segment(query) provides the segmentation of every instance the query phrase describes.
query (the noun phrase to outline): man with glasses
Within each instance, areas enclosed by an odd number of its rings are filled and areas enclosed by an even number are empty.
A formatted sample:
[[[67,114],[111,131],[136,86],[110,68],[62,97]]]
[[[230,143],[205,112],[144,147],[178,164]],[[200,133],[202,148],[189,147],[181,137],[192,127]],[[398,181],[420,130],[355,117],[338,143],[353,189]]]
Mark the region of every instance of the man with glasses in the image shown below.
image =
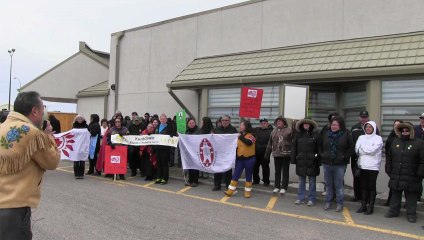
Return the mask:
[[[262,118],[264,119],[260,119],[260,127],[255,128],[256,138],[256,149],[255,147],[256,160],[253,171],[253,184],[259,184],[260,182],[259,170],[262,165],[262,179],[265,187],[270,185],[269,175],[270,177],[270,169],[269,165],[270,161],[270,158],[265,158],[265,153],[266,149],[273,127],[271,126],[266,118]]]
[[[215,129],[214,132],[216,134],[232,134],[237,133],[237,129],[230,124],[231,119],[229,115],[223,115],[221,121],[221,126]],[[229,186],[232,176],[232,169],[222,173],[215,173],[214,176],[214,186],[212,190],[213,191],[217,191],[221,190],[221,184],[223,175],[224,177],[224,181],[227,187]],[[235,160],[236,156],[234,156]]]
[[[415,137],[414,128],[411,123],[401,123],[394,129],[397,137],[392,143],[386,156],[385,172],[389,175],[390,179],[388,185],[391,190],[392,194],[390,202],[390,209],[385,216],[387,218],[397,217],[401,211],[402,192],[405,192],[407,220],[411,223],[416,223],[417,196],[420,189],[421,180],[424,176],[424,141]]]

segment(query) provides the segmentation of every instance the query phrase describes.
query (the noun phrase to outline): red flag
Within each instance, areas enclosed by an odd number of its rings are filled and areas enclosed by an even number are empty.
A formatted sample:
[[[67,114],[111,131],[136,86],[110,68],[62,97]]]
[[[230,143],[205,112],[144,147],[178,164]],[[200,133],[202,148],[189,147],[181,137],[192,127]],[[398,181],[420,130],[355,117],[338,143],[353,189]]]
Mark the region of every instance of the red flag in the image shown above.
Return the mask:
[[[127,170],[127,146],[116,146],[113,150],[108,144],[105,148],[104,169],[104,173],[109,174],[126,174]]]
[[[242,87],[240,105],[240,109],[239,116],[242,117],[254,118],[258,118],[260,117],[260,113],[262,101],[263,93],[263,89],[259,89],[244,87]]]

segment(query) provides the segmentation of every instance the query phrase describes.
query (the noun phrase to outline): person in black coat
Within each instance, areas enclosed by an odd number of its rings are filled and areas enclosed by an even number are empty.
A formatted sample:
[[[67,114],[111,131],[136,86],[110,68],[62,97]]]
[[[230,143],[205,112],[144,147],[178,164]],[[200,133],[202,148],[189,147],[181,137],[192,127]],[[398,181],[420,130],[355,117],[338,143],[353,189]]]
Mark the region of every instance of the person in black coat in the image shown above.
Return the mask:
[[[154,151],[157,157],[157,178],[155,182],[156,184],[160,184],[162,185],[166,184],[169,179],[169,163],[171,147],[169,146],[156,145],[155,147],[154,145]],[[175,128],[168,124],[168,122],[167,118],[165,114],[161,114],[160,119],[159,117],[160,124],[157,128],[155,133],[158,134],[168,135],[172,137],[176,135]]]
[[[85,164],[86,159],[79,161],[74,161],[74,175],[76,179],[82,179],[84,178]],[[74,129],[88,129],[88,126],[85,119],[82,115],[77,115],[74,121],[73,126]]]
[[[231,125],[231,120],[230,116],[226,115],[223,115],[221,119],[221,126],[215,129],[214,132],[216,134],[231,134],[238,133],[236,128]],[[214,176],[214,184],[213,191],[217,191],[221,190],[221,186],[222,178],[224,175],[225,186],[229,186],[232,176],[232,169],[222,173],[215,173]],[[233,157],[236,158],[236,156]]]
[[[99,122],[100,120],[99,116],[96,114],[91,114],[90,119],[90,123],[88,126],[88,131],[90,132],[91,138],[96,138],[96,143],[93,157],[92,158],[89,154],[89,169],[87,173],[85,174],[89,175],[94,174],[94,167],[96,166],[98,154],[100,147],[100,139],[101,131]],[[96,175],[100,175],[100,171],[99,173],[97,170]]]
[[[260,180],[259,171],[262,166],[262,179],[265,186],[270,186],[270,179],[269,181],[270,174],[270,168],[269,166],[270,162],[270,158],[265,158],[265,153],[268,142],[272,131],[273,131],[273,127],[271,126],[266,118],[260,120],[260,126],[255,129],[256,140],[255,145],[256,143],[255,150],[256,160],[255,165],[253,171],[253,184],[260,184]]]
[[[320,165],[321,165],[318,153],[318,148],[320,135],[317,129],[317,123],[310,119],[303,119],[296,123],[296,128],[297,132],[293,141],[291,151],[291,163],[296,165],[296,173],[299,177],[299,185],[297,197],[295,204],[297,205],[305,203],[306,181],[307,176],[309,179],[309,183],[308,206],[314,206],[316,202],[316,178],[320,173]]]
[[[397,137],[392,143],[389,150],[386,154],[386,161],[385,170],[390,178],[388,185],[391,190],[392,194],[390,202],[390,210],[386,213],[385,217],[390,218],[398,216],[401,208],[402,192],[405,192],[406,204],[407,220],[412,223],[416,222],[417,197],[420,187],[422,177],[424,177],[424,144],[423,140],[415,138],[414,128],[411,123],[401,123],[394,129]]]
[[[136,176],[137,172],[137,169],[140,169],[140,173],[142,172],[141,169],[141,163],[139,153],[140,146],[128,146],[128,158],[129,166],[131,170],[131,176]],[[130,135],[140,135],[142,131],[147,128],[144,126],[144,122],[137,116],[133,116],[133,121],[128,128]]]
[[[188,176],[189,178],[187,184],[186,182],[186,186],[189,186],[194,187],[198,186],[199,172],[199,170],[195,169],[188,169]],[[198,127],[194,118],[191,117],[187,119],[187,129],[185,133],[185,134],[190,135],[198,134]]]
[[[52,113],[48,118],[52,127],[54,133],[61,133],[61,125],[59,120],[58,120]]]

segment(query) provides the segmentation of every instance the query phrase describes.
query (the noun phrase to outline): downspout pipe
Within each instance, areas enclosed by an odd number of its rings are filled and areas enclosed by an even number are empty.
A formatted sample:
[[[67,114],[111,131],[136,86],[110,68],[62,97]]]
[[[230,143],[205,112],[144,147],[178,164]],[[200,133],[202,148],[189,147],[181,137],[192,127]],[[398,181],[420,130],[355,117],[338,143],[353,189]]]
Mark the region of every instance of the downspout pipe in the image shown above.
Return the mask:
[[[194,117],[194,116],[190,111],[184,104],[176,95],[169,86],[168,88],[168,92],[179,105],[181,108],[185,110],[186,114],[187,114],[192,117]]]
[[[121,40],[124,36],[125,32],[123,31],[122,31],[115,34],[117,41],[115,47],[115,60],[116,58],[115,65],[115,96],[114,111],[113,115],[117,110],[118,106],[118,100],[119,86],[119,82],[120,64],[120,42]]]

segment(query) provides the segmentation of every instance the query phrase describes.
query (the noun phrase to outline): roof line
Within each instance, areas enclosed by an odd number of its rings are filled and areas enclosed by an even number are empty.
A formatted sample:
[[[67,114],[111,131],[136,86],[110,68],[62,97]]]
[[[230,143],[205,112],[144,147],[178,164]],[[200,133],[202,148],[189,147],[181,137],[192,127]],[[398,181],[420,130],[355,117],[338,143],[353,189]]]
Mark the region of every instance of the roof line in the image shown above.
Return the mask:
[[[99,55],[99,54],[106,55],[110,58],[110,54],[108,53],[95,50],[94,50],[90,47],[89,47],[87,43],[83,41],[80,41],[79,44],[79,51],[85,54],[89,57],[103,65],[107,67],[109,67],[109,61],[106,60],[100,56]]]
[[[205,15],[211,13],[218,12],[223,10],[230,9],[238,7],[257,3],[260,2],[267,1],[269,0],[252,0],[244,2],[243,2],[217,8],[203,11],[195,13],[169,19],[145,25],[139,27],[131,28],[126,30],[115,32],[110,35],[114,36],[116,34],[123,32],[130,32],[148,28],[161,25],[168,23],[182,20],[187,19],[194,17],[199,17],[197,16]]]

